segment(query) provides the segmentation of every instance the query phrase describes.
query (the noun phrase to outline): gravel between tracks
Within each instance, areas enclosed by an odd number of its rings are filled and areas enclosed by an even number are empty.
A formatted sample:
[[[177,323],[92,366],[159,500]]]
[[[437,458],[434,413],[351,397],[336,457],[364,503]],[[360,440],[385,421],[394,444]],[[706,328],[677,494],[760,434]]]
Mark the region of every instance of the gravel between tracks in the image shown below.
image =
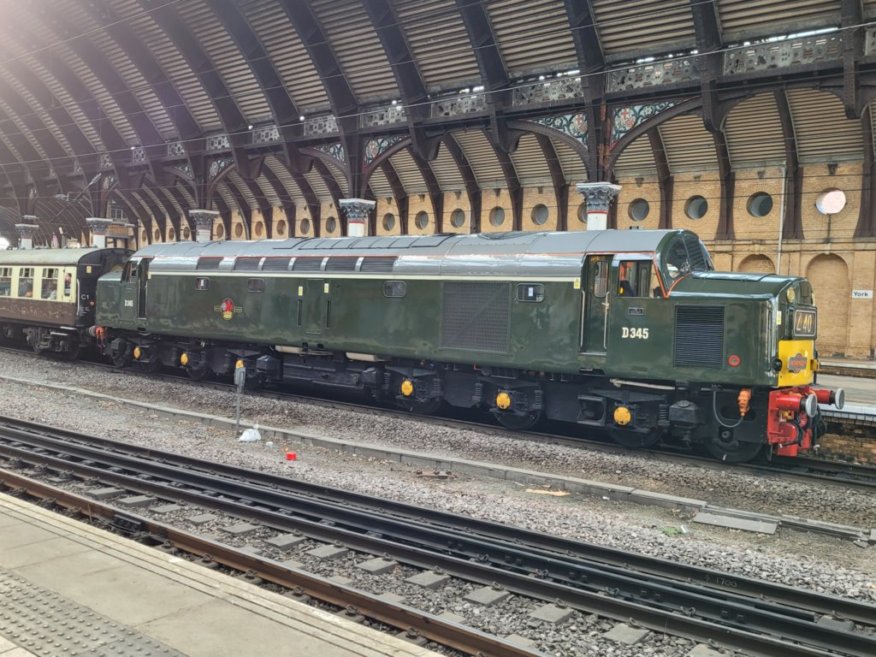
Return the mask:
[[[317,482],[578,539],[810,589],[876,602],[876,561],[873,548],[812,534],[784,531],[768,536],[689,524],[689,518],[665,509],[622,503],[584,496],[553,497],[527,493],[524,487],[496,480],[463,477],[447,480],[427,479],[399,465],[308,446],[297,463],[283,461],[280,445],[240,445],[231,434],[117,404],[4,382],[2,413],[116,439]],[[653,459],[633,454],[615,455],[586,449],[538,444],[481,432],[430,426],[413,419],[409,420],[310,404],[245,397],[243,415],[264,424],[324,433],[336,437],[566,474],[705,499],[718,504],[775,513],[787,513],[876,528],[876,496],[831,485],[797,483]],[[234,395],[171,381],[159,381],[80,364],[70,365],[6,352],[0,360],[0,374],[56,383],[65,382],[116,396],[218,414],[232,413]],[[638,649],[611,654],[648,654]],[[566,642],[558,654],[572,654]]]

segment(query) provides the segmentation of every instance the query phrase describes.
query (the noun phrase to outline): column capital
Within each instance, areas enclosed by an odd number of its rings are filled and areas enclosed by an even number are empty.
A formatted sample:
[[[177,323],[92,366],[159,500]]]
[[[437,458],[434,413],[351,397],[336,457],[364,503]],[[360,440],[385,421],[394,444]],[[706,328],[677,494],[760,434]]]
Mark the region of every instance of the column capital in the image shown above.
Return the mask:
[[[89,217],[85,219],[89,228],[94,235],[106,235],[110,226],[114,223],[112,219],[104,218]]]
[[[188,213],[189,217],[195,224],[197,228],[209,227],[212,228],[213,223],[220,215],[219,211],[200,209],[191,209]]]
[[[348,236],[363,236],[367,234],[366,226],[369,214],[376,206],[376,201],[358,198],[339,199],[339,205],[347,220],[347,232]]]
[[[616,198],[622,187],[620,185],[604,182],[590,182],[588,183],[578,183],[576,186],[577,191],[585,197],[587,213],[598,212],[607,213],[612,201]]]
[[[20,237],[31,237],[39,228],[38,224],[32,223],[16,223],[15,227]],[[25,215],[25,220],[30,218],[35,219],[32,215]]]

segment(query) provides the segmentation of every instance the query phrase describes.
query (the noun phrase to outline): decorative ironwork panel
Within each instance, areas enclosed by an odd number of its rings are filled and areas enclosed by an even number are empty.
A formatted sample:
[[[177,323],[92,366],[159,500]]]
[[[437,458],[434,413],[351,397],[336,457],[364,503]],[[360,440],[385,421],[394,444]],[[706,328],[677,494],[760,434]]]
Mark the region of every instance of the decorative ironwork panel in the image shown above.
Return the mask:
[[[231,158],[221,158],[212,161],[209,166],[209,178],[211,181],[218,177],[220,173],[230,166],[233,161]]]
[[[189,180],[193,179],[193,172],[190,164],[187,161],[186,163],[182,163],[178,166],[173,167],[166,169],[167,173],[169,173],[178,177],[184,178]]]
[[[631,130],[653,117],[668,109],[674,107],[679,101],[664,101],[666,102],[616,108],[613,110],[612,123],[611,148]]]
[[[267,125],[265,126],[258,126],[253,129],[251,133],[251,144],[268,144],[280,141],[280,133],[278,127],[275,125]]]
[[[866,29],[865,36],[865,55],[872,55],[876,50],[876,27],[870,27]]]
[[[371,139],[365,144],[364,158],[365,164],[370,164],[375,160],[383,153],[396,144],[402,141],[405,137],[401,135],[392,135]]]
[[[167,158],[184,158],[187,156],[184,144],[180,141],[172,142],[167,144]]]
[[[480,93],[475,94],[455,96],[451,98],[441,99],[433,101],[430,114],[432,118],[444,118],[473,113],[485,112],[487,108],[486,94]]]
[[[231,147],[229,138],[227,134],[217,134],[213,135],[207,136],[206,141],[206,152],[215,152],[228,151]]]
[[[305,119],[304,126],[304,136],[317,136],[333,134],[337,134],[339,130],[335,116],[330,114]]]
[[[402,123],[407,120],[407,116],[405,108],[400,105],[390,105],[365,111],[360,117],[360,127],[364,128],[377,127]]]
[[[552,128],[586,143],[588,132],[588,125],[586,115],[582,113],[550,116],[533,119],[537,123]]]
[[[147,164],[147,158],[144,148],[139,146],[132,149],[131,164],[134,165],[140,165]]]
[[[512,106],[521,106],[579,99],[584,98],[584,85],[580,78],[558,78],[553,80],[523,85],[513,89]]]
[[[829,34],[754,45],[729,51],[724,54],[724,75],[732,75],[805,65],[821,62],[839,60],[842,55],[842,40],[840,34]]]
[[[699,61],[697,57],[682,57],[656,63],[638,64],[630,67],[615,69],[608,72],[608,91],[613,92],[674,84],[684,82],[697,81],[699,76]]]
[[[99,164],[101,170],[109,170],[114,168],[114,166],[110,154],[104,153],[100,155],[100,166]]]
[[[342,145],[338,142],[333,142],[329,143],[324,143],[315,145],[314,148],[321,151],[342,162],[346,161],[345,151]]]

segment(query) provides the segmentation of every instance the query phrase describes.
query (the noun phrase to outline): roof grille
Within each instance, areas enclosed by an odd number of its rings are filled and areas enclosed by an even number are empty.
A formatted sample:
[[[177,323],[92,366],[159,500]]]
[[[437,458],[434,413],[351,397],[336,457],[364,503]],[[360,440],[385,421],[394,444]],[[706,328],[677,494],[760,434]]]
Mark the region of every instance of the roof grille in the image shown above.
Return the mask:
[[[262,267],[262,271],[287,271],[288,269],[291,258],[289,257],[266,257]]]
[[[198,259],[196,267],[197,270],[217,270],[222,262],[223,258],[219,257],[202,257]]]
[[[240,257],[235,260],[234,269],[236,271],[255,271],[259,269],[259,265],[261,261],[261,257]]]
[[[397,257],[365,257],[360,268],[360,272],[383,273],[388,273],[393,271]]]
[[[330,257],[326,264],[325,271],[342,272],[346,272],[355,271],[356,265],[358,258],[356,257],[350,257],[338,256],[336,257]]]
[[[293,271],[314,272],[320,271],[323,258],[319,257],[299,257],[295,259],[292,269]]]

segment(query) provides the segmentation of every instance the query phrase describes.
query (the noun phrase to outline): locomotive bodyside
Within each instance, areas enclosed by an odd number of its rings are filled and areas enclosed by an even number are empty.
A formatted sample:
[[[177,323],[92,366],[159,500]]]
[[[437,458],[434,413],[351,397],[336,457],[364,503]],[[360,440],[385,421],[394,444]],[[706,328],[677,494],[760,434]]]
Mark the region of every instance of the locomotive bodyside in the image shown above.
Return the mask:
[[[240,361],[254,382],[300,381],[364,389],[413,410],[429,411],[443,401],[459,407],[486,406],[506,427],[526,428],[542,417],[609,429],[617,441],[631,446],[650,445],[667,436],[686,442],[705,442],[716,456],[733,460],[749,459],[769,438],[771,417],[784,425],[774,442],[787,454],[816,440],[812,403],[813,339],[787,341],[790,289],[802,311],[811,312],[811,291],[801,278],[715,274],[703,243],[688,231],[603,231],[586,233],[512,233],[495,235],[325,239],[151,246],[134,255],[124,272],[100,280],[98,322],[111,331],[106,350],[120,364],[136,359],[149,365],[183,365],[196,379],[210,371],[228,374]],[[776,417],[773,391],[784,389],[781,414]]]

